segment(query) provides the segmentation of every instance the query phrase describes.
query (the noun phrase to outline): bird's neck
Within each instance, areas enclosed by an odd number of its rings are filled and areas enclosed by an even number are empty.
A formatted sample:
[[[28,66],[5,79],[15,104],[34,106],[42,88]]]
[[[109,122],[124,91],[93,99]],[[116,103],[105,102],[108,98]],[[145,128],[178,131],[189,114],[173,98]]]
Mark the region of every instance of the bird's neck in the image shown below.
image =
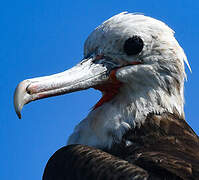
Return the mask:
[[[88,116],[77,125],[74,132],[70,137],[67,144],[83,144],[92,146],[100,148],[111,148],[113,143],[120,143],[124,134],[128,131],[141,126],[145,121],[146,117],[151,113],[157,114],[161,114],[165,112],[173,113],[179,116],[183,116],[183,105],[178,102],[182,102],[181,96],[174,93],[170,94],[166,93],[163,89],[145,89],[141,91],[135,91],[131,88],[127,87],[123,87],[117,95],[110,101],[105,103],[101,106],[90,112]]]

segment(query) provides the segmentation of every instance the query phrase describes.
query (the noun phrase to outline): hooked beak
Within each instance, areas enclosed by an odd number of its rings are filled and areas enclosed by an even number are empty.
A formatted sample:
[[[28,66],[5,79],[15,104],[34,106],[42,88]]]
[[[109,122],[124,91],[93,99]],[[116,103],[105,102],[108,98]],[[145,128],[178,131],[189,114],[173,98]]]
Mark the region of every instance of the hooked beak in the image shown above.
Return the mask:
[[[18,84],[15,90],[14,97],[14,104],[15,110],[19,118],[21,119],[21,111],[24,105],[36,100],[53,96],[56,96],[77,91],[86,89],[100,85],[107,84],[110,80],[109,75],[111,71],[118,66],[115,64],[106,60],[105,58],[101,58],[100,61],[96,61],[96,57],[92,57],[82,60],[81,62],[72,68],[63,72],[54,75],[36,78],[30,79],[25,80]]]

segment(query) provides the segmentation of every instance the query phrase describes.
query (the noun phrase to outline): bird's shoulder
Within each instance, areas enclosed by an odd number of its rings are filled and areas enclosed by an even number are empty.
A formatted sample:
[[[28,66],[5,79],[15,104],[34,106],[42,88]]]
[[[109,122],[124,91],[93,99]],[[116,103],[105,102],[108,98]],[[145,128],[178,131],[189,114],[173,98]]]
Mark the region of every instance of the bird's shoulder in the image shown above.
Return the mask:
[[[174,114],[164,113],[160,115],[152,114],[148,115],[144,123],[139,127],[137,127],[127,132],[123,137],[122,143],[114,145],[108,152],[114,155],[126,160],[131,163],[139,166],[151,173],[160,173],[163,177],[170,173],[180,178],[185,179],[197,179],[199,176],[199,138],[185,120]]]

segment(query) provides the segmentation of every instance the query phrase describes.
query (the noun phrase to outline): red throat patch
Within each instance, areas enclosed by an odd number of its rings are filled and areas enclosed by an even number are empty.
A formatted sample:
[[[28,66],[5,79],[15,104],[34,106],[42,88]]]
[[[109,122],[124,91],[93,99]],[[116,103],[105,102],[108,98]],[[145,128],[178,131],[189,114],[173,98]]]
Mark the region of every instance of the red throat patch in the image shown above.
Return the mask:
[[[118,95],[119,89],[122,85],[122,82],[118,81],[116,77],[116,73],[119,68],[112,70],[109,76],[109,83],[101,85],[95,86],[94,89],[100,90],[103,94],[103,96],[101,98],[93,108],[93,110],[94,110],[99,107],[103,105],[105,103],[109,101],[114,98],[114,96]]]

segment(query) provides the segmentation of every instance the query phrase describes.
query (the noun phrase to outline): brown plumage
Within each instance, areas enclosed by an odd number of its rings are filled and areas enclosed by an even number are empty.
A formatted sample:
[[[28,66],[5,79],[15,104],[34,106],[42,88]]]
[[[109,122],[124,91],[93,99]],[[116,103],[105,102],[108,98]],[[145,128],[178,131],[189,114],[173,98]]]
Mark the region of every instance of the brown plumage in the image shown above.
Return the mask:
[[[83,145],[72,145],[64,147],[57,151],[50,159],[46,166],[45,171],[43,176],[43,180],[66,180],[70,179],[77,180],[91,179],[100,180],[117,180],[121,179],[124,180],[128,179],[145,180],[195,180],[199,179],[199,138],[185,121],[170,113],[164,113],[160,115],[149,114],[146,119],[145,123],[133,130],[128,131],[123,137],[122,143],[113,145],[110,151],[104,150],[104,151]],[[126,146],[126,142],[127,140],[133,143],[129,146]]]

